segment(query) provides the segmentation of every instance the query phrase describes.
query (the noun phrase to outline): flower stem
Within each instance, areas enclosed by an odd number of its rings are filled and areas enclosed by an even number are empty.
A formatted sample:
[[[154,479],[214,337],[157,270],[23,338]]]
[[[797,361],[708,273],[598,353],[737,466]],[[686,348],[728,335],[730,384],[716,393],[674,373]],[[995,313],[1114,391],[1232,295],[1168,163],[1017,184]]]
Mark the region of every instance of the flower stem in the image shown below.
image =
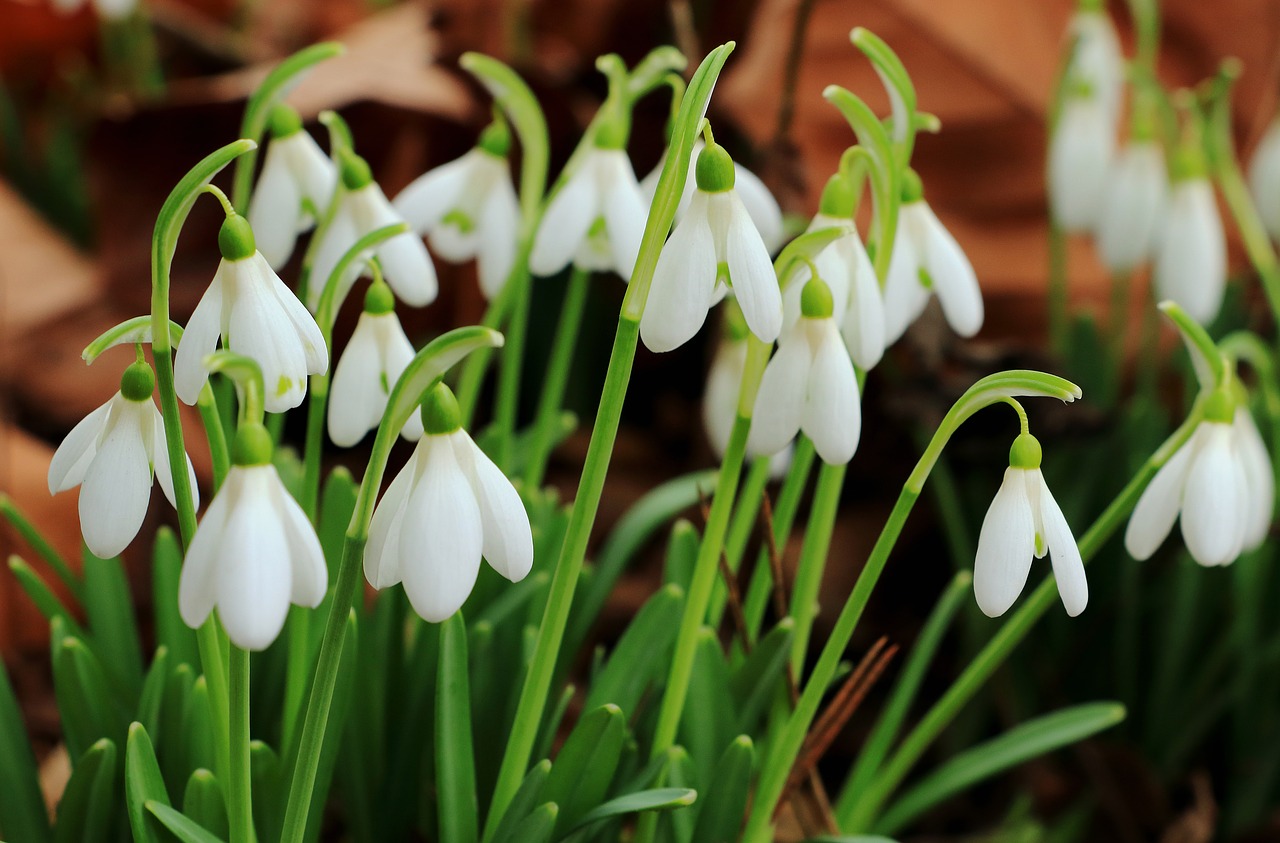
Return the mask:
[[[802,434],[797,441],[789,470],[778,496],[776,508],[773,513],[772,536],[775,545],[781,547],[790,533],[815,457],[815,451],[811,440]],[[770,550],[767,542],[759,551],[744,601],[744,614],[746,618],[749,637],[752,641],[757,640],[774,585],[769,557]]]
[[[575,266],[569,280],[534,422],[535,436],[524,479],[527,488],[535,489],[541,486],[553,447],[555,432],[573,360],[573,353],[580,330],[591,273]]]
[[[818,599],[847,465],[823,464],[819,472],[808,524],[793,586],[790,613],[795,620],[795,630],[792,640],[791,664],[798,676],[803,667],[808,648],[809,636],[818,611]]]
[[[197,408],[200,414],[211,456],[215,492],[220,488],[230,466],[230,457],[218,407],[211,385],[207,383],[203,386],[197,401]]]
[[[759,457],[753,460],[736,502],[724,543],[724,554],[727,569],[735,576],[739,570],[745,550],[757,519],[771,467],[771,460],[767,457]],[[728,588],[723,579],[716,579],[707,614],[706,624],[715,630],[719,628],[727,604]]]
[[[252,810],[249,716],[250,688],[250,659],[248,651],[231,644],[229,661],[230,725],[229,731],[231,763],[228,794],[228,810],[232,843],[252,843],[255,839]]]
[[[506,342],[502,350],[502,365],[499,373],[498,392],[494,421],[497,428],[498,451],[495,462],[507,471],[511,464],[511,450],[514,437],[519,405],[521,373],[531,300],[531,278],[526,261],[517,264],[517,270],[507,284],[514,287],[513,294],[514,299],[511,317],[505,329]]]

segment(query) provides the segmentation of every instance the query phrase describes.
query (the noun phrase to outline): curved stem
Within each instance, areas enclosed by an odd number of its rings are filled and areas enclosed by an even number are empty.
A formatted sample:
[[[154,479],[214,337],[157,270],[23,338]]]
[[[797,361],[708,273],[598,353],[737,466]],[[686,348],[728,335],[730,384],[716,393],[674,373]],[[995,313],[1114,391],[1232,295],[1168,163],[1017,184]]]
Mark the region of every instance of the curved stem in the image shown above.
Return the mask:
[[[535,489],[541,486],[554,444],[555,434],[572,365],[574,348],[579,334],[590,281],[590,272],[575,266],[568,283],[533,426],[535,433],[524,479],[527,488]]]

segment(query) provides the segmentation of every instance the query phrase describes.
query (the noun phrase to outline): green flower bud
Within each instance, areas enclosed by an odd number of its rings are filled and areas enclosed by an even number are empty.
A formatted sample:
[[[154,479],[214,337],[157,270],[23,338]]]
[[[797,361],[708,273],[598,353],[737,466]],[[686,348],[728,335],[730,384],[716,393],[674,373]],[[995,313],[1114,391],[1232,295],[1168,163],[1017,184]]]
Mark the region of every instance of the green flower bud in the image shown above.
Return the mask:
[[[922,182],[918,174],[912,168],[907,168],[903,173],[900,197],[903,204],[914,202],[922,199],[924,191]]]
[[[1041,466],[1042,454],[1042,449],[1040,444],[1034,436],[1028,433],[1021,433],[1014,441],[1009,453],[1009,464],[1011,468],[1028,469],[1037,469]]]
[[[834,301],[829,287],[823,280],[815,275],[805,285],[801,294],[801,313],[804,318],[831,318],[834,311]]]
[[[370,167],[365,160],[353,152],[344,149],[340,156],[339,168],[343,185],[347,191],[356,191],[372,183],[373,179]]]
[[[237,466],[252,466],[265,465],[271,462],[273,447],[271,435],[261,423],[246,423],[237,431],[232,450],[233,464]]]
[[[734,164],[730,156],[720,145],[712,143],[705,146],[699,154],[696,164],[696,183],[699,190],[708,193],[718,193],[733,189],[735,182]]]
[[[277,139],[286,138],[302,130],[302,121],[299,114],[293,109],[287,105],[279,103],[272,110],[269,123],[271,136]]]
[[[442,435],[452,433],[461,428],[461,412],[452,390],[442,382],[437,382],[424,396],[421,407],[421,415],[425,432],[430,435]]]
[[[132,364],[125,369],[120,382],[120,392],[127,399],[134,402],[149,401],[153,392],[155,380],[151,367],[147,363],[139,361]]]
[[[252,229],[246,218],[234,212],[227,216],[220,230],[218,238],[220,251],[224,260],[235,261],[251,257],[256,251],[256,244]]]
[[[363,308],[364,312],[374,315],[380,315],[393,312],[395,308],[395,297],[389,286],[384,282],[376,282],[368,288],[364,300]]]
[[[835,173],[828,180],[823,190],[820,201],[819,213],[825,216],[840,219],[847,219],[853,216],[856,200],[856,196],[848,179],[840,173]]]

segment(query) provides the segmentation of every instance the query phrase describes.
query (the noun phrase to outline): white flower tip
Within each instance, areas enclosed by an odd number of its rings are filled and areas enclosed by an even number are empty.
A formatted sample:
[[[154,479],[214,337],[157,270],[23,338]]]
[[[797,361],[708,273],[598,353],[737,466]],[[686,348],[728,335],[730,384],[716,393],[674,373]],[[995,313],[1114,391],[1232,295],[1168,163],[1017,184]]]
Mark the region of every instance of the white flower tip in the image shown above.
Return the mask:
[[[1017,598],[1016,594],[1010,595],[1006,589],[995,587],[994,583],[984,582],[981,577],[974,577],[974,592],[976,601],[981,611],[990,618],[998,618],[1008,611]]]

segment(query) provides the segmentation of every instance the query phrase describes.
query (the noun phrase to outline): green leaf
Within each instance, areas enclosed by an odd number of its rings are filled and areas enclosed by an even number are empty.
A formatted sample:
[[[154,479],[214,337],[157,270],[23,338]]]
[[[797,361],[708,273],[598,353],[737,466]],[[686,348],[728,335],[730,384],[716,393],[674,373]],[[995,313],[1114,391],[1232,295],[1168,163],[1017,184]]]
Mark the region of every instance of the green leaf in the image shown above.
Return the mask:
[[[9,566],[22,588],[48,622],[52,624],[57,617],[63,619],[65,632],[83,638],[83,631],[66,606],[52,591],[35,570],[17,555],[9,557]]]
[[[715,761],[732,738],[736,718],[732,699],[724,692],[730,685],[729,669],[715,631],[705,626],[698,633],[693,668],[690,678],[687,697],[679,724],[680,741],[687,749],[693,760],[697,776],[696,783],[688,786],[703,788],[708,786]]]
[[[89,630],[96,651],[101,657],[108,676],[122,693],[121,698],[130,708],[135,704],[143,681],[142,652],[129,585],[119,559],[100,559],[85,550],[83,567],[85,586],[84,602]]]
[[[826,836],[814,838],[810,838],[806,843],[897,843],[897,841],[887,837],[876,835],[852,835],[850,836]]]
[[[662,788],[631,793],[611,800],[598,806],[586,814],[570,829],[570,833],[576,832],[602,820],[625,815],[653,811],[668,811],[687,807],[693,804],[697,798],[697,791],[684,788]],[[699,843],[703,843],[703,838],[696,838]]]
[[[731,682],[731,699],[740,701],[737,714],[737,730],[748,733],[753,732],[755,727],[770,701],[775,698],[778,685],[783,679],[788,661],[795,623],[793,618],[786,617],[760,639],[750,655],[733,675]]]
[[[155,734],[155,742],[158,747],[158,756],[162,762],[161,768],[166,777],[166,785],[175,792],[185,785],[186,772],[200,765],[188,763],[188,755],[190,748],[185,730],[185,714],[195,681],[195,673],[190,665],[179,664],[172,667],[165,684],[164,694],[159,713],[159,726]]]
[[[152,556],[153,569],[152,582],[153,606],[157,643],[167,647],[173,664],[187,664],[196,669],[200,666],[195,632],[182,621],[179,612],[178,588],[182,561],[182,552],[177,538],[172,530],[163,526],[157,533]]]
[[[111,839],[117,802],[117,748],[111,740],[104,738],[97,741],[77,762],[57,807],[57,823],[54,836],[55,843],[82,843],[86,841],[106,841]]]
[[[1087,738],[1122,721],[1127,713],[1119,703],[1100,702],[1079,705],[1030,720],[993,739],[952,757],[911,788],[887,809],[877,824],[878,830],[893,833],[933,806],[981,781],[1033,758]]]
[[[661,815],[658,819],[658,840],[662,843],[699,843],[692,838],[696,819],[692,811],[674,811]],[[665,782],[667,786],[681,789],[694,787],[696,775],[693,760],[683,746],[675,745],[667,751],[666,759]]]
[[[282,826],[284,805],[281,797],[285,785],[280,759],[270,746],[254,739],[250,744],[250,777],[252,786],[254,823],[262,839],[279,839],[279,830]]]
[[[143,683],[135,718],[150,732],[158,732],[160,725],[160,714],[167,680],[169,673],[169,650],[162,644],[156,651]]]
[[[636,712],[646,689],[666,672],[684,604],[684,591],[676,585],[667,585],[652,596],[635,616],[611,653],[603,669],[592,681],[584,706],[584,710],[593,710],[607,703],[613,703],[626,712]]]
[[[494,843],[519,843],[520,839],[514,835],[517,828],[540,804],[541,796],[552,767],[551,760],[544,759],[532,767],[506,809],[496,829],[493,839]]]
[[[474,843],[478,837],[478,800],[476,790],[470,707],[466,624],[460,611],[441,624],[436,705],[436,775],[440,837],[442,843]]]
[[[355,508],[358,487],[346,467],[339,466],[330,472],[325,484],[320,504],[317,533],[325,558],[332,586],[336,578],[345,537],[345,529]]]
[[[69,753],[73,759],[79,759],[100,737],[121,738],[127,721],[110,689],[101,664],[84,642],[74,636],[58,634],[63,626],[61,618],[54,622],[54,638],[52,642],[55,693]]]
[[[83,596],[83,582],[70,568],[67,562],[30,521],[15,505],[6,493],[0,492],[0,517],[9,522],[21,537],[49,566],[74,597],[78,600]]]
[[[183,843],[222,843],[221,839],[204,828],[190,818],[166,804],[152,800],[145,802],[145,807],[160,823],[177,837]]]
[[[687,590],[691,581],[700,542],[700,536],[696,527],[688,519],[680,518],[673,524],[667,545],[663,577],[664,583],[677,585],[682,589]]]
[[[151,741],[145,729],[140,723],[135,722],[129,726],[125,760],[125,789],[126,805],[135,843],[159,843],[161,839],[148,820],[148,803],[170,804]]]
[[[50,828],[40,788],[36,765],[27,730],[4,664],[0,659],[0,760],[0,794],[4,795],[0,800],[0,837],[13,841],[31,841],[35,843],[47,843],[50,839]]]
[[[218,837],[225,839],[229,836],[229,823],[223,788],[211,771],[202,768],[194,771],[188,780],[182,803],[182,812],[193,821]],[[260,799],[266,794],[259,794]]]
[[[697,810],[697,820],[692,838],[699,843],[733,843],[739,839],[746,813],[754,758],[754,745],[747,735],[741,735],[731,741],[715,766],[713,773],[704,786]]]
[[[556,804],[548,802],[541,805],[536,808],[514,827],[511,836],[506,839],[512,843],[549,843],[557,826],[558,808]]]
[[[211,705],[206,679],[203,675],[196,678],[186,698],[182,713],[183,733],[187,746],[186,761],[187,767],[210,768],[215,762],[215,732]]]
[[[572,731],[555,759],[543,792],[543,798],[558,804],[557,836],[602,801],[613,779],[626,733],[625,716],[616,705],[609,704],[587,712]]]

